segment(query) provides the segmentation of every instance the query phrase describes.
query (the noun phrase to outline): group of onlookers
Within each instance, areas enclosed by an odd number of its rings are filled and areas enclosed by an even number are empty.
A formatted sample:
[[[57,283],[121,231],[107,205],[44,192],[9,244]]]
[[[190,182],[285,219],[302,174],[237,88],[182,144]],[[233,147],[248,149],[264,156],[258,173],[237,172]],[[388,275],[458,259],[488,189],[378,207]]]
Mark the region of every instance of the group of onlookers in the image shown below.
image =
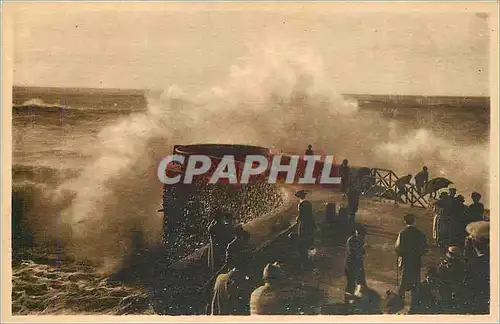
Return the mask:
[[[481,196],[478,192],[471,193],[472,204],[468,206],[464,204],[465,200],[462,195],[456,195],[456,189],[452,188],[447,192],[442,192],[435,203],[434,208],[435,215],[433,225],[433,237],[439,246],[454,245],[462,246],[467,235],[466,230],[466,226],[470,223],[484,220],[484,205],[480,202]]]
[[[410,213],[403,218],[406,226],[397,236],[395,246],[399,286],[396,292],[386,291],[385,313],[396,313],[404,308],[407,291],[410,298],[409,313],[489,313],[489,238],[468,237],[465,229],[468,223],[483,219],[484,207],[479,201],[481,197],[477,192],[472,194],[473,203],[465,207],[463,196],[457,195],[455,189],[450,189],[449,194],[442,194],[436,204],[436,216],[434,234],[440,246],[446,247],[446,252],[437,266],[426,267],[425,279],[421,281],[422,260],[430,248],[425,234],[416,227],[416,217]],[[272,315],[295,314],[296,310],[291,307],[293,297],[286,288],[291,282],[279,261],[265,265],[262,276],[263,285],[257,287],[249,275],[249,263],[252,257],[248,242],[251,235],[240,225],[233,228],[230,214],[220,213],[209,226],[210,244],[208,261],[215,279],[211,293],[209,313],[213,315]],[[346,278],[345,297],[344,304],[349,305],[353,304],[355,313],[381,313],[380,296],[367,286],[364,264],[366,230],[356,224],[354,217],[358,207],[360,193],[348,186],[348,168],[346,159],[343,163],[341,174],[344,178],[341,190],[348,201],[349,228],[353,231],[346,244],[347,251],[344,270]],[[310,263],[309,254],[314,245],[316,227],[312,204],[306,199],[307,191],[301,190],[295,194],[299,198],[297,224],[298,268],[304,271]],[[417,187],[421,189],[427,180],[425,175],[420,175]]]

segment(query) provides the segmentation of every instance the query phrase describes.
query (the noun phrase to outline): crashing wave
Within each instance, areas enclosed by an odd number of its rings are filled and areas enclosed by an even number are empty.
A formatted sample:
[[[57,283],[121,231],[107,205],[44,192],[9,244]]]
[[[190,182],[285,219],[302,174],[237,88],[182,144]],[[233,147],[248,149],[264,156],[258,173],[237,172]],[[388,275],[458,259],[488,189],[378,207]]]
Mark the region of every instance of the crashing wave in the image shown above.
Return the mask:
[[[58,112],[62,110],[69,109],[70,107],[62,105],[55,103],[46,103],[42,100],[38,98],[28,100],[21,104],[13,104],[13,110],[16,112],[23,112],[44,111],[44,112],[51,111],[56,111]]]

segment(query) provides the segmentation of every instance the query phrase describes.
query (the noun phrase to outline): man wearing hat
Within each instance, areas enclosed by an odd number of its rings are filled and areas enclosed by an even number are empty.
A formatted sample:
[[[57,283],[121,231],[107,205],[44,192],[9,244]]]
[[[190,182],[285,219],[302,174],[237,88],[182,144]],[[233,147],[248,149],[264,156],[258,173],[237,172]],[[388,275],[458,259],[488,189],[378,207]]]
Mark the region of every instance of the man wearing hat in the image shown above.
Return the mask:
[[[395,245],[395,250],[398,257],[398,267],[402,269],[402,277],[398,294],[404,299],[405,292],[409,290],[411,293],[412,308],[415,306],[417,301],[415,296],[416,288],[420,281],[421,263],[422,256],[427,253],[428,248],[426,235],[415,226],[416,221],[415,216],[411,214],[407,214],[404,218],[406,228],[399,233]]]
[[[287,307],[287,299],[283,289],[284,280],[285,278],[284,273],[280,265],[276,262],[272,264],[267,264],[263,271],[263,278],[264,284],[253,291],[250,297],[250,315],[285,315],[287,312],[286,305]]]
[[[303,267],[307,264],[308,252],[312,247],[314,243],[314,238],[316,226],[315,222],[313,209],[312,205],[310,201],[306,200],[306,194],[305,190],[297,191],[295,195],[299,198],[298,211],[297,224],[298,222],[298,242],[301,265]]]

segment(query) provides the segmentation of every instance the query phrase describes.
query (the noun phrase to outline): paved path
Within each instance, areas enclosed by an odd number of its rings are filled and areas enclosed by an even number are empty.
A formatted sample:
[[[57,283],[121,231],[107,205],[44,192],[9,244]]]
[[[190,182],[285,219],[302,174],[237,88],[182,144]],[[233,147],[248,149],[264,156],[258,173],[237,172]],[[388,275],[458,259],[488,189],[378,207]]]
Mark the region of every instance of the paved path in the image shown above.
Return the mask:
[[[381,201],[377,198],[363,197],[360,202],[359,210],[356,222],[364,225],[367,230],[366,244],[365,267],[368,285],[383,297],[388,289],[397,290],[396,259],[394,248],[394,244],[399,231],[404,228],[403,216],[409,212],[417,217],[417,226],[427,234],[429,244],[433,245],[431,232],[432,228],[432,216],[430,210],[404,205],[396,205],[392,202],[386,201]],[[325,303],[332,304],[342,302],[344,298],[345,279],[344,275],[345,245],[347,234],[342,234],[330,229],[326,230],[326,226],[324,214],[324,203],[329,202],[337,202],[337,209],[342,200],[341,196],[326,189],[312,189],[308,197],[313,204],[315,210],[318,226],[325,231],[319,235],[324,238],[317,241],[317,251],[314,262],[314,270],[294,278],[310,285],[322,289],[326,295]],[[432,264],[436,264],[442,255],[439,249],[432,247],[429,254],[423,259],[424,267]]]

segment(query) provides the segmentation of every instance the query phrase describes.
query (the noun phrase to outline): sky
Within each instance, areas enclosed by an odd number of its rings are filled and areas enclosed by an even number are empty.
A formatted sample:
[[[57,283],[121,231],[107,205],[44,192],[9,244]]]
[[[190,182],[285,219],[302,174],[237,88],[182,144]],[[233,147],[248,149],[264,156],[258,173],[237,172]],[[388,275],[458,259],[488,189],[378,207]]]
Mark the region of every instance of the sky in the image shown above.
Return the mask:
[[[425,11],[335,10],[330,7],[310,6],[301,9],[298,5],[250,6],[240,11],[234,6],[200,6],[195,5],[175,6],[146,4],[130,6],[114,3],[112,7],[101,4],[78,5],[70,3],[57,4],[26,4],[13,7],[14,65],[14,84],[32,86],[164,89],[173,84],[195,91],[223,82],[240,58],[280,41],[290,45],[282,50],[294,52],[297,48],[309,50],[320,60],[326,76],[337,90],[343,93],[441,95],[489,95],[489,44],[490,40],[489,17],[482,13],[449,11],[433,12]]]

